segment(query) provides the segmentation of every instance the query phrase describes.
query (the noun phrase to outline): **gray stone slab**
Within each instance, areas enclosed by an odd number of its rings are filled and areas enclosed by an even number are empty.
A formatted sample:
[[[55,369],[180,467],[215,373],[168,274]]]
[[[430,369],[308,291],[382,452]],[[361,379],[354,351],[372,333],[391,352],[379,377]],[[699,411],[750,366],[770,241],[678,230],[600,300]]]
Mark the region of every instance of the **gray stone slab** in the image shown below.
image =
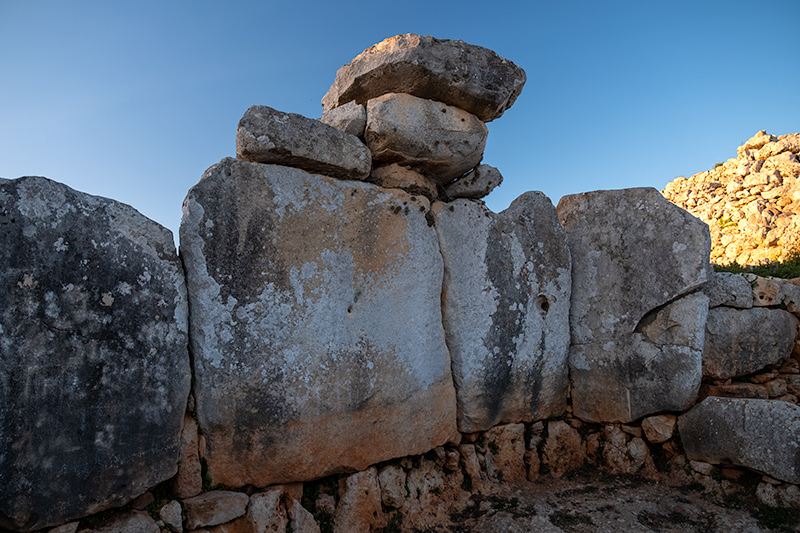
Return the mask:
[[[713,308],[722,306],[745,309],[753,308],[753,291],[751,285],[743,275],[726,272],[712,272],[708,283],[703,287],[703,291],[709,298],[709,308]]]

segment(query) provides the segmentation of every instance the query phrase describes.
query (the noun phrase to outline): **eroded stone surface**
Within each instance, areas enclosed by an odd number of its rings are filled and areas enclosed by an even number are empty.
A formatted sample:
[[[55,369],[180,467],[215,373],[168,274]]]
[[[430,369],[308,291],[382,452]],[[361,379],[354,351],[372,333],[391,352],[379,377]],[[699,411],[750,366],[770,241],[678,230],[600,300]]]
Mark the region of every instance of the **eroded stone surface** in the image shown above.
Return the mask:
[[[190,530],[202,527],[214,526],[234,520],[245,515],[249,500],[248,495],[240,492],[224,491],[211,491],[182,501],[186,514],[185,526]]]
[[[335,520],[335,530],[343,532],[356,531],[369,531],[384,527],[386,524],[381,505],[382,498],[376,469],[374,467],[350,476],[340,481],[339,492],[340,499],[337,508]]]
[[[490,50],[457,40],[442,40],[414,34],[405,34],[391,37],[367,49],[338,70],[335,81],[322,100],[323,109],[327,111],[353,100],[360,104],[387,93],[405,93],[446,103],[468,111],[486,122],[496,119],[511,106],[522,91],[526,78],[524,70]]]
[[[363,137],[366,125],[366,109],[364,105],[359,105],[352,101],[338,107],[331,109],[324,113],[319,120],[324,123],[338,129],[357,137]]]
[[[236,149],[237,157],[246,161],[284,165],[345,179],[363,179],[368,175],[371,167],[371,159],[369,151],[357,137],[317,120],[307,118],[297,114],[281,112],[266,106],[251,106],[240,120],[236,136]]]
[[[446,205],[437,204],[436,225],[445,266],[443,309],[445,329],[453,363],[453,375],[457,390],[460,431],[468,433],[485,430],[500,423],[528,421],[560,415],[566,407],[571,261],[564,234],[549,198],[538,192],[528,192],[513,202],[508,209],[499,214],[469,200],[457,200]]]
[[[180,442],[180,462],[175,480],[173,489],[179,498],[186,498],[198,495],[202,490],[202,471],[199,454],[198,434],[197,425],[194,419],[187,414],[184,419],[184,425],[181,433]]]
[[[703,291],[709,298],[709,308],[713,308],[722,306],[745,309],[753,307],[753,293],[751,285],[743,275],[726,272],[712,272],[708,283],[703,287]]]
[[[208,170],[186,198],[181,229],[181,248],[190,287],[198,417],[207,443],[206,459],[213,482],[235,487],[250,484],[257,486],[319,478],[331,474],[365,468],[383,460],[423,453],[448,441],[455,432],[456,402],[441,320],[440,299],[443,267],[435,231],[426,221],[427,199],[362,183],[344,182],[286,167],[248,163],[228,158]]]
[[[187,308],[184,278],[171,233],[130,207],[115,201],[81,193],[45,178],[30,177],[0,181],[0,271],[5,282],[0,288],[0,468],[0,527],[27,530],[65,522],[128,501],[174,475],[177,467],[178,441],[191,381],[187,345]]]
[[[460,198],[477,199],[482,198],[486,196],[503,182],[503,177],[499,170],[494,167],[488,165],[482,164],[469,173],[461,177],[457,180],[449,184],[445,188],[445,196],[450,199]]]
[[[392,164],[386,166],[374,169],[373,170],[368,181],[385,188],[396,188],[401,189],[413,195],[420,194],[431,200],[438,198],[437,182],[416,171],[397,164]]]
[[[800,483],[800,407],[787,402],[770,400],[709,397],[678,418],[678,426],[684,448],[689,459],[713,464],[730,463],[757,470],[777,479],[794,484]]]
[[[429,175],[440,183],[444,184],[464,174],[478,165],[482,159],[488,133],[487,127],[476,117],[461,109],[431,100],[419,98],[406,94],[390,93],[368,101],[365,140],[376,166],[397,163],[419,170]]]

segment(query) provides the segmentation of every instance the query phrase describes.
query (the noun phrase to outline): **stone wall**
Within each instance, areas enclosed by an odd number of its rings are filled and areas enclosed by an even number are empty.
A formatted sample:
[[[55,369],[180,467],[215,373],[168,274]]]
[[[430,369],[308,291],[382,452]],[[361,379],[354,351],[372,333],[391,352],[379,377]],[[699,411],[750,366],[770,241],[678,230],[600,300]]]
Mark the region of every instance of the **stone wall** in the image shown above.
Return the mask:
[[[684,483],[698,482],[721,492],[741,489],[714,473],[758,471],[770,477],[759,493],[768,502],[796,503],[799,440],[793,422],[798,402],[797,311],[800,287],[775,280],[716,274],[709,267],[709,228],[650,188],[593,192],[563,198],[556,209],[542,193],[525,193],[499,215],[479,201],[503,180],[497,169],[481,164],[487,121],[501,117],[523,89],[524,71],[490,51],[461,42],[403,34],[370,48],[339,71],[318,121],[257,105],[247,110],[237,129],[237,156],[210,167],[185,198],[178,257],[170,232],[116,201],[89,196],[40,177],[0,181],[0,253],[5,274],[0,350],[0,529],[62,533],[128,531],[226,532],[418,530],[455,520],[502,484],[523,484],[588,468]]]

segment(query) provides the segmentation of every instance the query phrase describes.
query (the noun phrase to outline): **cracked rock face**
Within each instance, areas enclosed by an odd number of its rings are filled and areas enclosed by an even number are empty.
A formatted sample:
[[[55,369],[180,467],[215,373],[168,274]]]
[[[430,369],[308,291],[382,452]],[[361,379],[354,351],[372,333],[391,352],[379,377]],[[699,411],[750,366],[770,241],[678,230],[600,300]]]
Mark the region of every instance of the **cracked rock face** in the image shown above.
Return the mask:
[[[183,273],[170,232],[128,206],[115,201],[81,193],[45,178],[28,177],[15,180],[0,180],[0,268],[4,282],[0,287],[0,482],[0,527],[22,530],[38,529],[120,505],[176,474],[179,438],[190,385],[190,374],[187,344],[187,302]]]
[[[196,368],[196,396],[198,416],[207,444],[206,459],[213,482],[233,487],[301,481],[364,468],[387,459],[423,453],[448,441],[456,429],[456,402],[441,320],[440,299],[443,267],[435,231],[427,220],[428,200],[358,182],[345,182],[291,168],[225,159],[208,170],[186,198],[181,229],[181,249],[190,293],[192,344]]]
[[[661,411],[687,409],[696,397],[700,385],[702,353],[709,298],[701,294],[689,294],[702,288],[710,274],[709,256],[710,238],[707,226],[687,212],[668,202],[653,188],[639,188],[613,191],[598,191],[563,197],[558,206],[559,218],[566,231],[573,262],[572,294],[570,313],[571,342],[569,361],[574,413],[580,418],[596,422],[628,422]]]
[[[457,390],[460,431],[467,433],[485,430],[500,423],[528,421],[561,415],[566,407],[571,263],[565,235],[552,204],[542,193],[529,192],[514,201],[508,209],[499,214],[493,213],[481,205],[467,200],[459,200],[443,205],[435,217],[445,267],[443,313],[448,345],[453,361],[453,375]]]
[[[437,101],[460,108],[476,116],[485,123],[500,117],[514,102],[521,92],[526,80],[525,71],[510,61],[499,56],[493,51],[458,40],[442,40],[415,34],[404,34],[389,38],[367,49],[338,70],[335,81],[321,101],[325,112],[352,101],[361,104],[388,93],[403,93]]]

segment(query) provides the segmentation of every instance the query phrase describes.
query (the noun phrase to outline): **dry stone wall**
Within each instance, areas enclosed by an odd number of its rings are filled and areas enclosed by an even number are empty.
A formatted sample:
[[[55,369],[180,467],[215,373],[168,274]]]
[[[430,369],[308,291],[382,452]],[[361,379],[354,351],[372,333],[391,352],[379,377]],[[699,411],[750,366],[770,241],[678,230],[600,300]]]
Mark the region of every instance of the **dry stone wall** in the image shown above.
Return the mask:
[[[565,477],[579,469],[639,475],[671,484],[695,484],[732,497],[747,489],[734,479],[764,473],[757,495],[767,504],[800,505],[799,448],[794,422],[800,391],[800,345],[797,341],[800,287],[791,282],[710,272],[708,227],[652,190],[599,191],[563,198],[557,209],[542,193],[527,192],[501,213],[491,213],[479,199],[503,180],[498,170],[480,163],[487,126],[511,106],[525,82],[524,71],[492,52],[465,43],[406,34],[385,40],[343,67],[323,102],[324,116],[318,121],[260,106],[248,109],[236,130],[237,156],[215,163],[186,195],[178,258],[169,232],[118,202],[85,195],[40,177],[0,181],[0,263],[5,269],[0,330],[0,529],[61,533],[118,532],[414,531],[461,525],[494,509],[499,488]],[[767,323],[772,335],[756,334]]]

